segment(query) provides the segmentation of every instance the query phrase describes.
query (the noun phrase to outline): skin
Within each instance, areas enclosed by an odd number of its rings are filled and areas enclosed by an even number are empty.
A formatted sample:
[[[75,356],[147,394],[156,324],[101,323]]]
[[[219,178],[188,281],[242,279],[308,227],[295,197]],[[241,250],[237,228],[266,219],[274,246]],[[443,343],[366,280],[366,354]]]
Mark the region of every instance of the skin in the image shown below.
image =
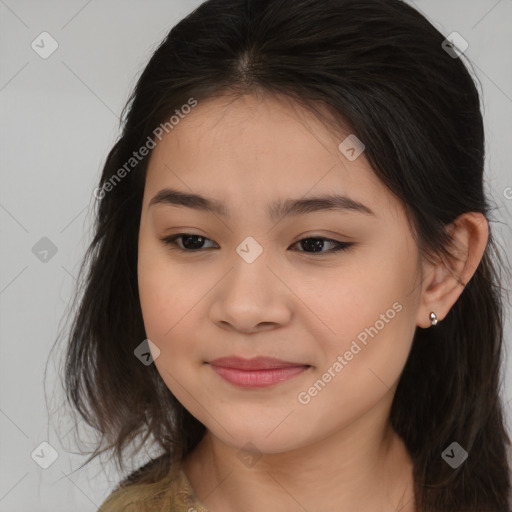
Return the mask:
[[[488,240],[488,223],[482,215],[468,212],[448,228],[461,252],[458,259],[430,264],[421,261],[401,204],[377,179],[363,153],[351,162],[337,148],[348,133],[338,135],[307,110],[281,97],[247,95],[236,100],[220,97],[199,103],[154,149],[149,164],[141,214],[138,271],[140,297],[147,337],[161,350],[154,362],[164,382],[181,403],[208,428],[208,434],[183,464],[196,494],[212,512],[334,510],[341,512],[413,512],[412,463],[404,444],[389,424],[390,407],[417,328],[431,328],[429,313],[435,311],[441,323],[477,267]],[[260,355],[311,365],[307,371],[267,389],[238,388],[219,377],[206,362],[230,354],[248,358]],[[267,218],[267,204],[277,199],[298,198],[333,192],[344,194],[369,206],[376,215],[332,210],[297,215],[275,222]],[[374,325],[397,302],[402,307],[306,405],[298,400],[298,394],[308,390],[347,351],[363,330]],[[166,204],[148,205],[152,197],[166,186],[224,201],[232,217]],[[206,237],[201,250],[184,253],[164,244],[160,238],[184,232]],[[354,243],[344,251],[328,252],[332,245],[326,241],[320,254],[298,242],[309,236]],[[235,250],[250,235],[264,250],[253,263],[247,263]],[[255,465],[238,455],[251,442]]]

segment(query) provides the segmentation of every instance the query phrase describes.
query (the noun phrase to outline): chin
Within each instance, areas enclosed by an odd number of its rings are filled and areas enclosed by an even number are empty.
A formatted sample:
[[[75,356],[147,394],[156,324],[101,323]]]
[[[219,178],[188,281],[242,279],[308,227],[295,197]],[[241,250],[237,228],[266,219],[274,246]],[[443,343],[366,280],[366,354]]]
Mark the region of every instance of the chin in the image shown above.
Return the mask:
[[[212,435],[218,439],[223,443],[237,450],[245,450],[259,452],[266,454],[277,454],[291,451],[308,445],[310,441],[303,429],[298,426],[295,428],[281,424],[278,428],[274,427],[280,423],[276,422],[273,427],[269,428],[268,424],[262,425],[258,425],[253,422],[247,421],[242,423],[236,422],[231,422],[228,428],[229,434],[217,424],[206,425]]]

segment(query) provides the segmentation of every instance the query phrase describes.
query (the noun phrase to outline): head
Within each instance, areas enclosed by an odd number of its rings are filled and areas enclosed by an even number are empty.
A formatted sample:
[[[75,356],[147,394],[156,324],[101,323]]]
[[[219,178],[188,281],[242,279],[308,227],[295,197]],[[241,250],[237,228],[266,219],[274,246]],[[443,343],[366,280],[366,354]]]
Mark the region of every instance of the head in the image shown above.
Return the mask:
[[[365,429],[360,420],[378,404],[381,411],[390,405],[418,324],[427,327],[430,308],[442,315],[441,305],[422,304],[432,269],[423,265],[402,204],[376,177],[363,154],[351,162],[337,147],[350,133],[339,133],[289,98],[260,93],[241,96],[223,96],[203,101],[154,147],[147,169],[138,240],[138,287],[146,335],[157,348],[155,366],[172,394],[221,441],[240,450],[248,441],[264,453],[286,452],[312,445],[344,427]],[[223,381],[213,369],[218,358],[231,356],[247,358],[269,357],[307,367],[301,375],[275,386],[246,389]],[[199,195],[223,208],[208,212],[191,194]],[[450,293],[460,288],[456,281]]]
[[[499,394],[503,318],[488,200],[483,192],[484,138],[478,91],[461,58],[454,59],[441,47],[445,38],[417,10],[398,0],[267,1],[209,0],[174,27],[149,61],[124,112],[122,135],[109,153],[99,185],[96,233],[90,248],[87,281],[69,345],[66,374],[70,398],[87,421],[102,433],[102,447],[119,455],[140,432],[177,460],[186,457],[207,431],[237,449],[250,442],[263,453],[279,453],[311,446],[342,428],[355,428],[369,411],[389,410],[388,422],[403,439],[413,459],[419,510],[469,510],[469,506],[505,507],[509,486],[505,431]],[[303,372],[275,387],[241,390],[220,379],[210,362],[231,355],[243,357],[267,356],[306,366]],[[440,455],[455,440],[471,454],[465,463],[454,470]],[[147,366],[133,353],[148,338],[155,362]],[[431,327],[430,312],[435,311],[440,324]]]

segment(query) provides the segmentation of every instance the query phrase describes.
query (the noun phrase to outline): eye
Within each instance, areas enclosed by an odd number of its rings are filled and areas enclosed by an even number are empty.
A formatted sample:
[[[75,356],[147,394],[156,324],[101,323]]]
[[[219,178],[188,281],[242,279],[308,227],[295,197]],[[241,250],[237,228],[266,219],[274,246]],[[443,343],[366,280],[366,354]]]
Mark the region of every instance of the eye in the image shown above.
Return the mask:
[[[298,252],[326,254],[348,249],[354,242],[342,242],[323,237],[307,237],[296,242],[291,247],[299,245],[306,250],[299,250]],[[182,233],[161,239],[164,244],[170,246],[174,249],[184,252],[199,252],[204,249],[203,243],[208,240],[212,242],[209,238],[199,235],[187,233]],[[330,249],[323,252],[326,243],[334,246]],[[181,243],[176,242],[181,238]]]
[[[311,249],[313,253],[318,253],[322,254],[335,252],[348,249],[354,242],[342,242],[322,237],[308,237],[300,240],[292,245],[296,245],[300,244],[301,247]],[[332,244],[334,247],[326,251],[322,251],[326,244]],[[304,251],[297,251],[300,252],[310,252],[306,250]]]
[[[162,239],[165,245],[171,245],[178,250],[185,252],[197,252],[202,249],[201,245],[203,244],[205,240],[211,240],[207,238],[200,235],[193,234],[187,233],[182,233],[168,237]],[[182,244],[180,245],[175,242],[179,239],[182,239]]]

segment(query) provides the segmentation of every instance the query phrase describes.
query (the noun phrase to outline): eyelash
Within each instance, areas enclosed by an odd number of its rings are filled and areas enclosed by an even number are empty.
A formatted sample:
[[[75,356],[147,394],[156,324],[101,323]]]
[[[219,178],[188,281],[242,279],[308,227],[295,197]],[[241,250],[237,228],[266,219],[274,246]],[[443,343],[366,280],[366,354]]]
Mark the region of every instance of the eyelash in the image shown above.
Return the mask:
[[[305,240],[321,240],[327,242],[331,242],[336,245],[334,248],[327,251],[313,252],[303,251],[298,251],[306,254],[319,255],[324,255],[346,250],[355,243],[351,242],[343,242],[319,236],[310,236],[299,240],[292,245],[296,245]],[[190,253],[198,253],[211,248],[191,250],[192,249],[185,249],[177,245],[176,240],[185,236],[202,238],[206,240],[210,240],[209,238],[191,233],[180,233],[178,234],[163,238],[160,240],[167,246],[173,246],[171,250],[177,250],[183,253],[187,252]]]

